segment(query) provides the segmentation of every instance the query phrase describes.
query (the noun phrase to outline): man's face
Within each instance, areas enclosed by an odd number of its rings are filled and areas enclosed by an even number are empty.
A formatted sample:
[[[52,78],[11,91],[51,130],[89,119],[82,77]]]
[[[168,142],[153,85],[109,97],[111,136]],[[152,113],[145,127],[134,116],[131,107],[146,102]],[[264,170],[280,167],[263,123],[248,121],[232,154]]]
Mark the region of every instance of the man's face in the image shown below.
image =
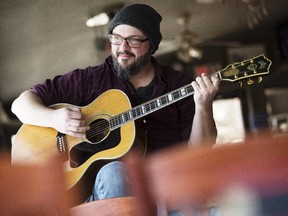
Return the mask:
[[[116,70],[121,77],[128,80],[132,76],[138,74],[150,61],[151,54],[150,45],[149,41],[143,41],[140,47],[134,48],[129,46],[126,40],[123,40],[122,44],[119,45],[111,44],[111,49],[113,60],[113,65]],[[143,40],[147,38],[141,31],[136,28],[126,25],[119,25],[114,29],[112,34],[118,36],[125,38],[134,38],[138,39]]]

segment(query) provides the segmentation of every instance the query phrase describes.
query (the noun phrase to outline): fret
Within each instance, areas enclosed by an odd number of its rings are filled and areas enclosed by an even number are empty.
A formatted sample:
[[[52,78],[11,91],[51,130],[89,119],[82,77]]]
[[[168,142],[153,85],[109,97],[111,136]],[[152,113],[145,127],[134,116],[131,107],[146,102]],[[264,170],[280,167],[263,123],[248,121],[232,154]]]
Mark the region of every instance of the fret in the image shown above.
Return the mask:
[[[144,105],[146,110],[146,112],[150,112],[151,110],[150,104],[148,103]]]
[[[139,116],[140,117],[142,113],[141,111],[142,111],[140,107],[137,107],[136,111],[137,110],[136,114],[137,112],[137,116]]]
[[[141,108],[143,114],[145,114],[146,113],[145,106],[142,105]]]
[[[132,119],[133,119],[132,112],[131,110],[128,111],[129,115],[129,118]]]
[[[135,108],[133,109],[132,110],[132,116],[134,120],[137,116],[137,114]]]
[[[173,98],[174,100],[177,99],[181,98],[180,93],[181,92],[177,91],[173,93]]]
[[[149,104],[151,105],[151,108],[153,111],[156,107],[155,103],[157,102],[153,101]]]
[[[186,88],[182,88],[181,90],[181,94],[182,96],[186,95],[187,91],[186,93]]]
[[[138,106],[136,110],[137,110],[136,114],[137,112],[137,116],[141,116],[142,114],[142,110],[140,105],[140,107]]]
[[[137,117],[138,115],[139,117],[139,113],[138,109],[140,108],[136,107],[134,109],[134,115],[136,119]]]
[[[190,94],[194,92],[194,90],[192,86],[190,85],[188,86],[187,86],[186,90],[188,94]]]
[[[138,115],[141,116],[142,116],[143,112],[143,109],[142,111],[141,107],[142,106],[138,107],[138,112],[139,110]]]
[[[123,115],[118,115],[116,119],[118,124],[121,125],[122,125],[123,122],[121,116]]]
[[[120,126],[118,121],[117,120],[117,116],[115,117],[116,116],[113,117],[109,119],[111,120],[109,120],[111,128],[118,128],[116,127]]]
[[[161,104],[164,105],[167,103],[166,97],[162,97],[161,100]]]
[[[156,102],[158,108],[159,107],[161,106],[161,102],[160,99],[158,99],[156,100],[157,104]]]
[[[168,97],[168,101],[171,102],[173,99],[172,94],[168,94],[167,97]]]
[[[115,118],[113,116],[111,119],[110,117],[109,123],[110,121],[110,125],[112,128],[116,126],[117,125],[115,121]]]
[[[128,122],[130,119],[129,113],[127,112],[126,112],[122,115],[124,115],[124,118],[125,122]]]

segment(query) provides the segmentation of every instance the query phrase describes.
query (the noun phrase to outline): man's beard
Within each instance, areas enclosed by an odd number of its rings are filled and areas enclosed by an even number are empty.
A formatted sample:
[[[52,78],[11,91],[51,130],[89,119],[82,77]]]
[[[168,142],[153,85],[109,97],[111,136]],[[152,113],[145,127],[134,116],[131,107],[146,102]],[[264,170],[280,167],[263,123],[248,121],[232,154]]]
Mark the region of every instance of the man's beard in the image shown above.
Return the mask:
[[[117,57],[112,54],[113,64],[113,66],[119,76],[125,80],[129,80],[129,78],[138,74],[147,64],[150,60],[150,54],[148,51],[147,53],[140,57],[133,63],[131,65],[127,65],[126,68],[123,68],[119,63],[117,60]],[[134,54],[126,51],[125,54],[128,54],[132,56],[136,56]],[[118,51],[117,55],[121,54]]]

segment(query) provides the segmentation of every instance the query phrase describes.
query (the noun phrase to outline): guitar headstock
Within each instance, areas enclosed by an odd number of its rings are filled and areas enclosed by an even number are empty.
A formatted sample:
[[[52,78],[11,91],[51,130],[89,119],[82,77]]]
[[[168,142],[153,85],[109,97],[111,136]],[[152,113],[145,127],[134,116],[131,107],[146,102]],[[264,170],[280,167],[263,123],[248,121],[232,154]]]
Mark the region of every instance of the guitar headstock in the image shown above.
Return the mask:
[[[250,85],[254,83],[255,82],[249,78],[256,77],[258,77],[258,81],[259,83],[262,79],[261,75],[264,75],[269,74],[269,70],[272,63],[271,61],[262,54],[260,55],[244,61],[228,65],[227,67],[222,70],[218,71],[217,74],[220,80],[224,80],[233,82],[238,81],[240,81],[244,79],[248,79],[247,83]]]

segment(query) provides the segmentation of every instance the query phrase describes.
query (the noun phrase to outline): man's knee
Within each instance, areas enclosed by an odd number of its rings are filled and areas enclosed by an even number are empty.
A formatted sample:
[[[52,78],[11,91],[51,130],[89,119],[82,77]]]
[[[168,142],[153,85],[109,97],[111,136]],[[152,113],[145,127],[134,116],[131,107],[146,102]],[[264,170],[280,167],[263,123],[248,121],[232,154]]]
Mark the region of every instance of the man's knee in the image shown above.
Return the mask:
[[[122,176],[124,171],[124,166],[123,162],[118,161],[114,161],[112,162],[111,162],[103,166],[100,170],[98,174],[99,175],[104,176],[110,178],[112,177],[110,176],[118,176],[118,175]]]

